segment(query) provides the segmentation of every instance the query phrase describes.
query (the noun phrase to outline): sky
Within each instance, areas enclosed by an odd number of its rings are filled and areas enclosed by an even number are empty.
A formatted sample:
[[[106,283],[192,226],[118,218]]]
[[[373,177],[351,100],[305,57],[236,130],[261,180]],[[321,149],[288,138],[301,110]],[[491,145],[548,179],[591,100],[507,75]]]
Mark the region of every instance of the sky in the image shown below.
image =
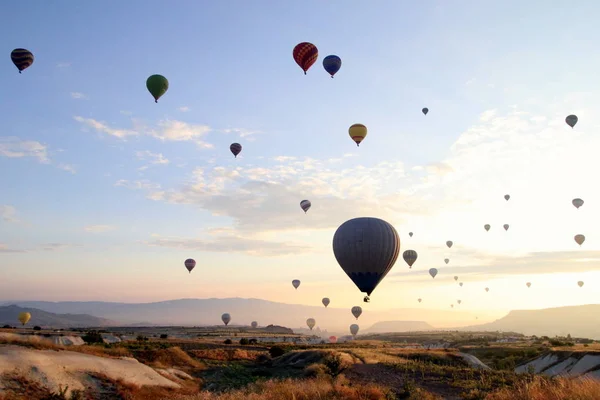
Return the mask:
[[[510,310],[597,303],[600,280],[600,186],[597,181],[600,118],[599,81],[594,78],[600,66],[596,20],[600,5],[593,1],[547,5],[545,1],[378,2],[374,4],[349,0],[286,2],[237,0],[225,2],[110,0],[103,2],[7,2],[0,18],[3,53],[0,136],[0,300],[94,300],[144,302],[182,298],[249,297],[315,306],[327,295],[336,308],[360,304],[363,296],[335,261],[331,244],[335,229],[348,219],[370,215],[390,222],[401,235],[401,250],[414,249],[420,256],[411,270],[401,258],[371,296],[370,309],[414,307],[478,310],[484,318]],[[292,57],[293,46],[307,40],[319,48],[319,58],[305,76]],[[147,76],[160,73],[169,79],[169,91],[156,104],[144,86]],[[35,63],[19,75],[8,54],[20,46],[34,52]],[[342,67],[333,80],[322,68],[322,59],[331,53],[342,57]],[[348,135],[349,125],[365,123],[369,134],[358,148]],[[228,149],[233,141],[244,148],[236,159]],[[191,257],[198,263],[189,275],[182,262]],[[573,130],[564,121],[570,113],[580,118]],[[305,215],[298,202],[308,198],[313,206]],[[580,248],[572,238],[581,232],[587,239]],[[578,211],[570,202],[578,196],[586,202]],[[435,280],[426,272],[433,266],[440,270]],[[293,278],[303,281],[298,291],[291,286]]]

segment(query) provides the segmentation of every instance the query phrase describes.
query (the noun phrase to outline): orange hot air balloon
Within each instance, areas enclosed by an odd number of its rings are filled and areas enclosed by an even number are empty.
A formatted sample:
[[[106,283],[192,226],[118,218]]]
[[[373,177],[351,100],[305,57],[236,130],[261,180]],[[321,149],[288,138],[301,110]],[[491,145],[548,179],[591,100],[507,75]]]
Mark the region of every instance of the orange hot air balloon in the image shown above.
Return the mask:
[[[318,51],[317,47],[313,44],[308,42],[302,42],[295,46],[293,52],[293,57],[295,61],[302,69],[306,75],[307,71],[316,61],[318,57]]]

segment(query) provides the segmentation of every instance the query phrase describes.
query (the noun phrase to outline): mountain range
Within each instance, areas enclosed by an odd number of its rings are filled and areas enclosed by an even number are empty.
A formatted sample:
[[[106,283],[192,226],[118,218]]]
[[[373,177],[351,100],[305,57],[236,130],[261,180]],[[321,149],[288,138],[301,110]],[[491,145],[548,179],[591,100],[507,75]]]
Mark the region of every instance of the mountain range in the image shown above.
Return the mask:
[[[30,307],[21,307],[14,305],[10,305],[0,307],[0,326],[8,325],[13,326],[22,326],[18,320],[18,315],[22,312],[30,312],[31,318],[27,325],[29,327],[38,326],[45,327],[66,328],[71,327],[108,326],[114,326],[115,322],[106,319],[84,314],[57,314]]]

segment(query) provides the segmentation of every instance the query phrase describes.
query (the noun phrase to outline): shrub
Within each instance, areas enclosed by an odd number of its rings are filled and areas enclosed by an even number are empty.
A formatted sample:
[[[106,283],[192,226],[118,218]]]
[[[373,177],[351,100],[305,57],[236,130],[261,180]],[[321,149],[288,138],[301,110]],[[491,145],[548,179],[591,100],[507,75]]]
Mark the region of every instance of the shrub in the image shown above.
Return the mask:
[[[136,337],[136,340],[140,342],[147,341],[149,340],[147,336],[141,335],[141,334]]]
[[[42,328],[39,326],[34,326],[33,329],[35,331],[41,331]]]
[[[3,329],[12,329],[12,326],[11,326],[7,324],[3,326]]]
[[[166,339],[168,338],[168,334],[161,334],[160,337],[160,339]]]
[[[253,338],[251,339],[249,339],[249,343],[250,345],[254,345],[258,343],[257,340],[258,339]]]
[[[248,345],[249,343],[248,339],[246,338],[242,338],[242,340],[241,338],[239,342],[240,344],[241,345]]]
[[[226,345],[232,344],[232,343],[231,339],[226,339],[224,342],[224,344],[228,344]]]
[[[269,348],[269,353],[273,358],[281,356],[288,352],[289,351],[285,348],[281,346],[271,346],[273,347]]]
[[[101,334],[96,331],[90,330],[81,338],[88,344],[100,343],[104,343],[103,339],[101,335]]]

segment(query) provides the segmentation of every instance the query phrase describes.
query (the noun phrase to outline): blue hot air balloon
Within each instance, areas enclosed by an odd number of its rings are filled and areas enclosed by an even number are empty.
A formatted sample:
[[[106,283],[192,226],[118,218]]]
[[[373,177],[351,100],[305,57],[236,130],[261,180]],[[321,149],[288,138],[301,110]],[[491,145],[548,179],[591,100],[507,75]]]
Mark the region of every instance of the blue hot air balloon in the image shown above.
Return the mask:
[[[340,58],[338,56],[334,55],[329,55],[323,59],[323,67],[331,76],[332,79],[336,73],[340,70],[342,62]]]

